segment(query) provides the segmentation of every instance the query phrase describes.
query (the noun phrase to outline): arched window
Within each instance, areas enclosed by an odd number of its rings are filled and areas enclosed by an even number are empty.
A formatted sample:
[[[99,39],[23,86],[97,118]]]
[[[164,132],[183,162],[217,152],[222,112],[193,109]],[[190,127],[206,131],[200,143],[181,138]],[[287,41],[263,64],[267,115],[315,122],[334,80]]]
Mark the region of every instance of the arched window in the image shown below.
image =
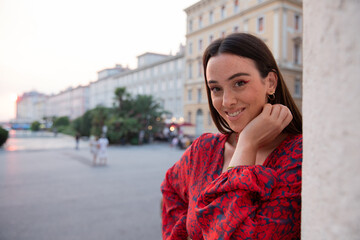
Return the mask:
[[[196,113],[196,135],[197,137],[201,135],[202,133],[203,135],[204,130],[203,113],[204,112],[200,109],[198,109]]]

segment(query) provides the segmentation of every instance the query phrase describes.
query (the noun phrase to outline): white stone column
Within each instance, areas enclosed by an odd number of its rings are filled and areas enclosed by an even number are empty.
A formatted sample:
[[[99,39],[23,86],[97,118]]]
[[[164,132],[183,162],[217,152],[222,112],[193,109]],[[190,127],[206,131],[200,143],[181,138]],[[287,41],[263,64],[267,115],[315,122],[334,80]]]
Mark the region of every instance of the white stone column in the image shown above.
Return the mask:
[[[302,239],[326,240],[339,239],[360,239],[360,33],[360,0],[303,0],[304,24],[304,72],[303,76],[304,82],[303,106],[304,146],[302,200]]]

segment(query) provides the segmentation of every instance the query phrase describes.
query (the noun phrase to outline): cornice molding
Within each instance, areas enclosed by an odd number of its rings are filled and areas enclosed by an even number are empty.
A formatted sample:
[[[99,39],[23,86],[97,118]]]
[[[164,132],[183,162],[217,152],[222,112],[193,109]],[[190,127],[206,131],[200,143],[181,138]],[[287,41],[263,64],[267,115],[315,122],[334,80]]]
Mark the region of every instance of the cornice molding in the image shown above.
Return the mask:
[[[300,10],[295,7],[288,4],[288,3],[292,3],[297,4],[301,9],[303,4],[298,2],[300,1],[292,0],[270,0],[253,6],[230,16],[222,20],[217,21],[214,23],[201,28],[191,32],[192,33],[186,33],[186,38],[192,37],[192,35],[197,35],[210,29],[213,28],[217,27],[217,26],[226,24],[227,22],[231,22],[232,20],[241,17],[239,18],[244,18],[244,20],[248,20],[244,16],[249,14],[250,13],[255,14],[255,15],[263,11],[257,11],[262,8],[264,12],[271,10],[272,10],[276,11],[280,9],[297,11]],[[202,2],[215,1],[217,0],[204,0],[200,2]],[[274,4],[272,3],[277,3],[276,5],[272,6],[269,5]],[[269,6],[271,7],[265,8],[263,7]]]

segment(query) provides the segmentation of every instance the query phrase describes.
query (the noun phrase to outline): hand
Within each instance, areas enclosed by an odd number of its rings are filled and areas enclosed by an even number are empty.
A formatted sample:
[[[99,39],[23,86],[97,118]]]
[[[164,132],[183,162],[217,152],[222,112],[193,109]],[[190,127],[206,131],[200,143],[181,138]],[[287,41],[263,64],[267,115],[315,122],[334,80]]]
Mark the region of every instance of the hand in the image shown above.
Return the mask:
[[[240,134],[239,137],[238,145],[250,144],[258,149],[263,146],[265,146],[273,141],[283,130],[292,121],[293,117],[290,111],[286,106],[279,104],[272,105],[270,104],[265,104],[261,113],[246,125],[246,126]]]
[[[265,104],[261,113],[251,121],[245,127],[240,134],[233,156],[230,162],[229,166],[248,165],[255,165],[256,155],[258,149],[269,144],[276,139],[283,130],[292,120],[293,117],[290,111],[286,106],[278,104],[273,105],[269,104]]]

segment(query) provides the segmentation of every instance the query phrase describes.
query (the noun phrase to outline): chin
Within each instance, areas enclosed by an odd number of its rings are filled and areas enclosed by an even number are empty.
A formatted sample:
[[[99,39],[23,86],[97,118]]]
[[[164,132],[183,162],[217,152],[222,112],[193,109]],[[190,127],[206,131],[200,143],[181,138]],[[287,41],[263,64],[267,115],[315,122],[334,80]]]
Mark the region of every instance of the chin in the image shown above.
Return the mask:
[[[244,127],[235,126],[233,125],[229,125],[233,132],[237,133],[241,133],[244,128]]]
[[[237,133],[241,133],[246,126],[249,122],[250,121],[245,121],[245,123],[243,118],[242,120],[238,121],[230,122],[232,121],[227,121],[228,124],[233,131]]]

